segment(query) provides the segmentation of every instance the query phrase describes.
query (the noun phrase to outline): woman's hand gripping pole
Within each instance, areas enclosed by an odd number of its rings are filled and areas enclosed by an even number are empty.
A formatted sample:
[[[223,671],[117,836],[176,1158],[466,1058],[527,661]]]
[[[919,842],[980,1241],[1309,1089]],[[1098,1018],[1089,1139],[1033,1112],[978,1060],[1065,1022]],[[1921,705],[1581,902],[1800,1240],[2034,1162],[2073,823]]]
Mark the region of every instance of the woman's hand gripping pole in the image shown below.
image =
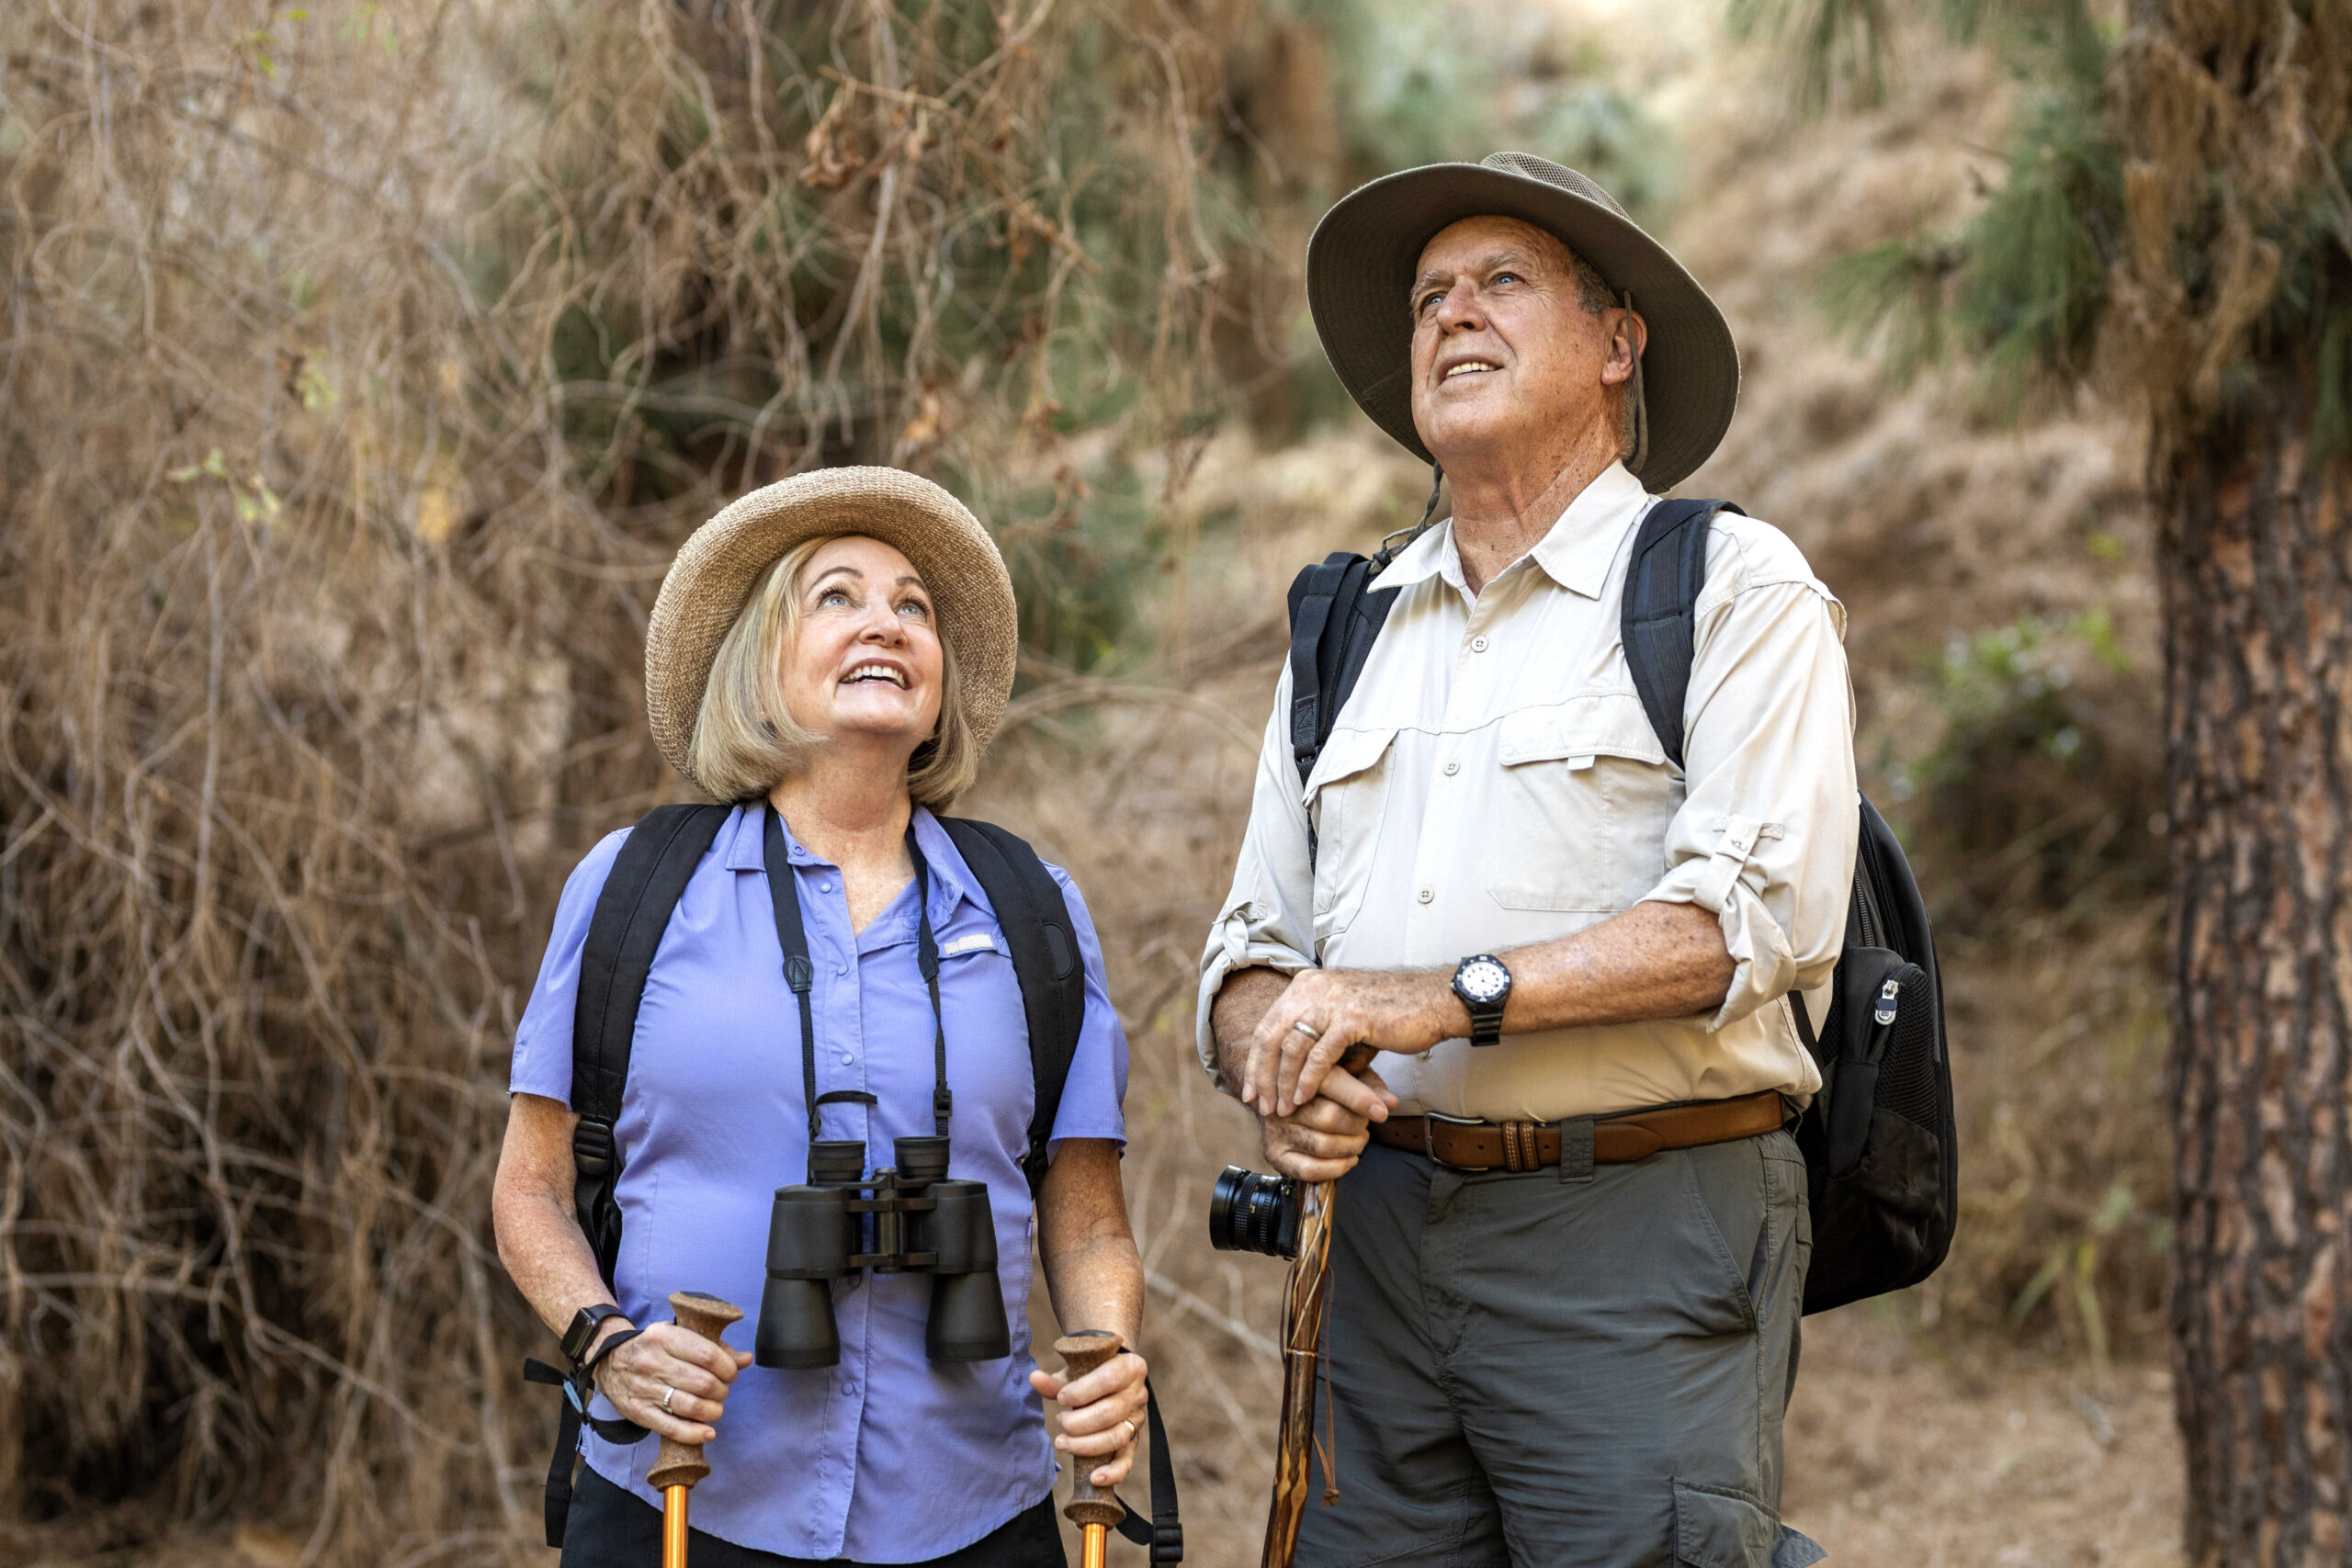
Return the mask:
[[[1063,1511],[1066,1517],[1081,1527],[1081,1568],[1105,1568],[1108,1529],[1125,1518],[1126,1508],[1110,1492],[1092,1483],[1092,1462],[1073,1457],[1071,1497]],[[1088,1375],[1123,1351],[1121,1336],[1109,1330],[1081,1330],[1056,1340],[1055,1348],[1065,1363],[1065,1379],[1072,1382]]]
[[[711,1472],[700,1448],[663,1437],[656,1461],[648,1473],[648,1483],[661,1491],[663,1498],[662,1568],[685,1568],[688,1530],[687,1492]],[[744,1315],[739,1308],[717,1297],[693,1292],[676,1292],[668,1298],[679,1325],[715,1342],[721,1342],[724,1330]]]

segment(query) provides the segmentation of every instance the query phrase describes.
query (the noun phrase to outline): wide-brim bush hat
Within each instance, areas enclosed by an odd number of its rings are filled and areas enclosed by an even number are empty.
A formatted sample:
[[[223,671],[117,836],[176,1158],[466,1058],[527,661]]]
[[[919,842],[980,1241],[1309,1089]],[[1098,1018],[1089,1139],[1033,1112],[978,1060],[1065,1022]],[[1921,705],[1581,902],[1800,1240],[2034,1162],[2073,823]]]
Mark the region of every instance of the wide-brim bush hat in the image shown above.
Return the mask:
[[[1600,185],[1574,170],[1528,153],[1505,152],[1476,163],[1423,165],[1373,180],[1340,200],[1320,220],[1307,246],[1306,286],[1313,320],[1328,356],[1347,391],[1378,426],[1425,461],[1435,462],[1412,423],[1409,293],[1421,251],[1439,231],[1463,219],[1487,215],[1517,219],[1554,234],[1597,270],[1621,298],[1628,291],[1649,330],[1640,371],[1648,430],[1635,475],[1652,492],[1664,492],[1701,465],[1720,443],[1736,408],[1740,373],[1730,328],[1713,301],[1662,244],[1644,231]]]
[[[717,653],[767,569],[790,548],[808,539],[839,535],[866,536],[898,548],[916,569],[933,601],[941,633],[957,659],[962,707],[977,744],[986,747],[1001,720],[1013,684],[1018,648],[1016,606],[1010,576],[997,546],[971,512],[938,483],[890,468],[852,467],[818,469],[767,485],[730,503],[689,536],[665,574],[645,639],[648,723],[664,760],[686,775],[696,722]]]

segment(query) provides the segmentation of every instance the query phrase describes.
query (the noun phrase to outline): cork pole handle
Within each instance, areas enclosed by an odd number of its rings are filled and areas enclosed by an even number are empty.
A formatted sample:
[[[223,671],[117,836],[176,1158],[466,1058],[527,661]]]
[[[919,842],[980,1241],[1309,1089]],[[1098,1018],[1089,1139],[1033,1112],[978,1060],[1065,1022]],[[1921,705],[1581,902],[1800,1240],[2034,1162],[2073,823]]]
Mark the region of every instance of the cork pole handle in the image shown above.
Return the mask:
[[[723,1330],[744,1316],[741,1309],[718,1298],[698,1292],[678,1292],[668,1297],[679,1325],[715,1342],[722,1342]],[[655,1463],[647,1475],[647,1482],[656,1489],[693,1486],[710,1472],[698,1445],[690,1445],[664,1437]]]
[[[1097,1461],[1082,1460],[1073,1454],[1071,1497],[1062,1512],[1072,1521],[1094,1530],[1113,1526],[1124,1519],[1126,1509],[1105,1489],[1096,1487],[1091,1479],[1091,1472]],[[1065,1379],[1071,1381],[1086,1376],[1125,1349],[1120,1335],[1108,1330],[1082,1330],[1057,1339],[1054,1348],[1065,1364]]]

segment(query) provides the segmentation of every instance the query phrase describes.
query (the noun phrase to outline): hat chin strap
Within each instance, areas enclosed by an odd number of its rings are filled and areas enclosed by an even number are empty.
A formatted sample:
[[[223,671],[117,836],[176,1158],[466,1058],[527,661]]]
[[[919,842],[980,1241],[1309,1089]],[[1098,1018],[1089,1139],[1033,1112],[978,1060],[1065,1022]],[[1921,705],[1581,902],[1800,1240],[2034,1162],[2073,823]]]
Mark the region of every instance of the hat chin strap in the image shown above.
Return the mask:
[[[1623,450],[1623,461],[1629,471],[1638,477],[1647,459],[1649,436],[1641,351],[1634,344],[1629,324],[1634,310],[1631,291],[1622,292],[1622,304],[1627,314],[1627,341],[1634,349],[1632,373],[1626,389],[1622,436]]]

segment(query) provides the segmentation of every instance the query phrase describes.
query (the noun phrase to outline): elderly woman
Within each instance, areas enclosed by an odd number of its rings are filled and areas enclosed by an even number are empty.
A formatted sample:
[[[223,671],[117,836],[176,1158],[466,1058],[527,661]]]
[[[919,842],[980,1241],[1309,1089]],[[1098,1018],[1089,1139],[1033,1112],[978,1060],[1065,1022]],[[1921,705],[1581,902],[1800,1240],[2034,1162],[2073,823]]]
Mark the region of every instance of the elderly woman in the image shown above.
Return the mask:
[[[993,544],[967,510],[930,481],[889,469],[829,469],[772,485],[730,505],[686,543],[666,578],[648,634],[648,716],[666,757],[729,810],[658,819],[717,824],[698,860],[689,858],[667,924],[639,936],[636,1021],[609,1024],[632,949],[596,958],[604,891],[631,834],[608,836],[571,874],[514,1051],[512,1113],[494,1189],[498,1248],[514,1281],[564,1345],[592,1431],[565,1529],[566,1452],[549,1480],[550,1528],[570,1564],[651,1564],[659,1550],[661,1496],[645,1480],[658,1445],[609,1440],[643,1431],[707,1449],[711,1472],[693,1495],[695,1568],[809,1562],[1028,1566],[1064,1561],[1050,1497],[1058,1449],[1106,1487],[1125,1476],[1145,1404],[1145,1363],[1130,1351],[1070,1383],[1037,1370],[1025,1348],[1032,1234],[1057,1317],[1069,1327],[1136,1335],[1144,1280],[1120,1186],[1126,1043],[1105,992],[1102,955],[1075,886],[1051,867],[1083,970],[1083,1010],[1048,1139],[1028,1143],[1038,1080],[1011,938],[937,811],[967,787],[1010,692],[1017,638],[1010,581]],[[1010,1347],[991,1359],[932,1359],[925,1348],[933,1280],[922,1272],[853,1271],[830,1287],[840,1352],[834,1364],[778,1371],[666,1319],[673,1290],[705,1292],[751,1307],[763,1292],[773,1192],[808,1179],[811,1140],[862,1140],[882,1167],[894,1139],[947,1134],[952,1179],[987,1184]],[[617,1040],[623,1087],[574,1074],[585,1048]],[[1059,1403],[1059,1433],[1048,1439],[1040,1396]],[[611,1116],[578,1116],[602,1092],[617,1103]]]

